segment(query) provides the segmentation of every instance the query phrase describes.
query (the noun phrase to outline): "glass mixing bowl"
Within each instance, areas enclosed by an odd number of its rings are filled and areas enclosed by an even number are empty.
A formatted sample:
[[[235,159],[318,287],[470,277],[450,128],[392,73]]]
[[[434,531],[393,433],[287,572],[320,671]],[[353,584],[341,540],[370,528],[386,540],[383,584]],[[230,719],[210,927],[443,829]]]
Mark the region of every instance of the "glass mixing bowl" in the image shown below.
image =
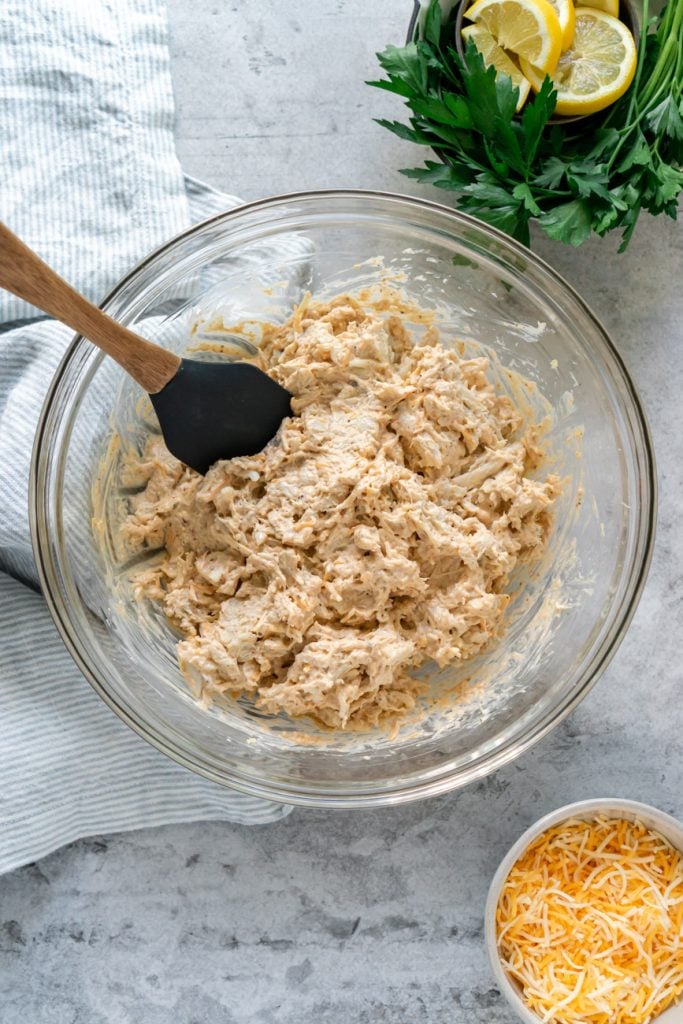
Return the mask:
[[[645,578],[653,537],[655,485],[652,449],[639,399],[618,355],[602,327],[572,289],[542,261],[498,231],[440,205],[404,196],[352,191],[329,191],[286,196],[249,204],[193,227],[152,254],[116,287],[102,307],[125,325],[180,352],[192,338],[210,348],[225,327],[254,320],[282,319],[305,291],[328,296],[391,277],[413,298],[439,312],[444,338],[465,338],[469,349],[491,351],[499,386],[511,387],[497,360],[539,385],[525,396],[538,415],[549,412],[547,440],[550,461],[565,481],[550,542],[540,565],[515,574],[505,636],[474,661],[441,671],[425,666],[422,672],[431,684],[431,700],[397,732],[325,733],[314,725],[265,715],[243,699],[204,709],[191,696],[175,662],[175,635],[157,606],[133,601],[115,527],[126,499],[118,483],[122,452],[136,448],[155,423],[147,400],[114,362],[77,337],[59,367],[46,402],[34,449],[30,496],[34,547],[44,592],[58,629],[80,669],[115,713],[158,749],[210,779],[255,795],[306,805],[357,806],[397,803],[458,788],[512,760],[551,729],[589,690],[614,654],[632,615]]]

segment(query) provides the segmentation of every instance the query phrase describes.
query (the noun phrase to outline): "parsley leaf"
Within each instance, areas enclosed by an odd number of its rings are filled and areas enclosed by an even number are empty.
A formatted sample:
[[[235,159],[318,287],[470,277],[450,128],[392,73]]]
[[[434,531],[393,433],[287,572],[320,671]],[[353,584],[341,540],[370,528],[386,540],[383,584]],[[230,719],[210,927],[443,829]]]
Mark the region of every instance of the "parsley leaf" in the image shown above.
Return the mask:
[[[652,132],[670,136],[675,139],[683,141],[683,120],[673,96],[669,95],[651,111],[646,115],[646,123]]]
[[[539,186],[554,190],[558,189],[564,178],[567,171],[567,166],[563,160],[556,156],[550,156],[544,163],[542,171],[536,175],[534,182]]]
[[[440,44],[442,24],[442,16],[440,4],[431,4],[427,10],[424,21],[423,30],[422,34],[424,39],[438,48]]]
[[[539,92],[534,100],[525,104],[521,119],[526,158],[530,165],[533,164],[547,121],[554,113],[557,95],[550,78],[546,76]]]
[[[618,172],[623,173],[637,166],[646,166],[650,163],[651,159],[650,149],[642,131],[639,128],[630,148],[617,167]]]
[[[540,216],[542,212],[538,204],[534,198],[532,191],[529,185],[525,183],[520,183],[514,188],[512,193],[513,197],[521,202],[529,213],[535,216]]]
[[[579,246],[591,233],[591,215],[589,206],[582,198],[558,205],[552,210],[542,215],[538,220],[540,226],[550,238],[564,241],[573,246]]]
[[[427,84],[427,69],[415,43],[410,43],[401,48],[389,46],[378,56],[381,67],[389,76],[395,78],[414,93],[418,95],[424,94]]]

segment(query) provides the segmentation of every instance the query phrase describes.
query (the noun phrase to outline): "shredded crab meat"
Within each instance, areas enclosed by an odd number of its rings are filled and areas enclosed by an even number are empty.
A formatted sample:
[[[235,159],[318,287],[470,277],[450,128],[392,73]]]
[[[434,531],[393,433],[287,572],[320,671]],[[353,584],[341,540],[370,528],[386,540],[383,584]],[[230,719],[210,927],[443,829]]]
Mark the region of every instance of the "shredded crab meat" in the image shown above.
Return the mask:
[[[264,369],[293,394],[293,416],[285,420],[272,442],[258,455],[217,462],[203,477],[178,462],[155,436],[130,474],[140,486],[122,530],[132,550],[161,550],[163,557],[136,577],[137,594],[162,602],[167,616],[185,637],[178,645],[179,664],[195,695],[207,704],[220,695],[250,694],[264,712],[312,717],[329,728],[365,728],[399,718],[414,707],[424,687],[413,671],[429,658],[441,666],[477,655],[499,632],[509,597],[505,589],[515,565],[540,553],[550,530],[551,507],[560,487],[556,476],[532,477],[541,460],[537,430],[487,378],[488,362],[442,345],[435,327],[427,327],[414,339],[403,316],[375,310],[346,295],[326,304],[306,300],[287,323],[265,333],[260,356]]]

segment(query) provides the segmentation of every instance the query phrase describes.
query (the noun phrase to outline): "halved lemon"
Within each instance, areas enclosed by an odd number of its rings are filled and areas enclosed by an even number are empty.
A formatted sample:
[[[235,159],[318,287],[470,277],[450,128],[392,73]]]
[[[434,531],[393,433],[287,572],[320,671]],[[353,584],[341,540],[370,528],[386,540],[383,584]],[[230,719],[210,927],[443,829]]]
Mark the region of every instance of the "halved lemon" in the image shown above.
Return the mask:
[[[556,69],[551,76],[558,93],[556,113],[567,116],[594,113],[605,108],[621,97],[630,85],[636,69],[637,55],[633,36],[627,27],[618,19],[593,8],[577,7],[574,38],[571,48],[562,53]],[[520,57],[520,67],[535,91],[539,91],[546,73],[534,66],[532,62]]]
[[[584,6],[600,10],[614,17],[619,17],[619,0],[581,0],[580,6]]]
[[[502,48],[526,60],[538,69],[551,74],[555,70],[562,48],[562,33],[557,13],[548,0],[477,0],[464,16],[485,28]]]
[[[549,1],[557,13],[562,36],[561,49],[565,50],[570,47],[573,39],[575,24],[575,7],[574,0],[549,0]],[[586,6],[597,6],[597,4],[589,4]]]
[[[518,64],[514,62],[498,44],[491,34],[482,25],[474,24],[464,28],[461,35],[465,41],[472,40],[483,58],[486,66],[494,66],[498,72],[508,75],[512,81],[513,85],[519,89],[519,98],[516,109],[519,111],[528,97],[530,90],[530,84],[521,71]]]

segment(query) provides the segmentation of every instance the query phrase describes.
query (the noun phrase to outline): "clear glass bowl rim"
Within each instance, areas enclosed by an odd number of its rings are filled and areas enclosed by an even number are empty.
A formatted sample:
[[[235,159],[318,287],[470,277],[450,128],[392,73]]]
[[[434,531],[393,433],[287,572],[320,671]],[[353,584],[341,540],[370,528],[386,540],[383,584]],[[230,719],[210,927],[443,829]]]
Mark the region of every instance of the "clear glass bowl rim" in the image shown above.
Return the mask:
[[[546,719],[489,758],[485,763],[462,768],[456,773],[441,773],[408,785],[358,795],[297,789],[278,784],[273,786],[218,772],[193,760],[160,733],[148,728],[122,708],[81,651],[78,637],[60,594],[58,567],[53,560],[43,497],[47,462],[46,426],[61,382],[83,337],[75,334],[57,369],[45,398],[34,441],[29,478],[29,521],[32,545],[42,592],[59,634],[76,665],[100,697],[117,716],[146,741],[173,760],[209,780],[251,796],[301,806],[337,808],[360,808],[401,804],[459,789],[488,775],[522,755],[560,723],[591,690],[616,653],[638,605],[652,559],[657,515],[657,482],[654,450],[650,430],[639,395],[620,355],[600,321],[576,290],[545,260],[498,229],[470,215],[429,199],[379,190],[349,189],[321,189],[285,193],[247,202],[196,223],[153,250],[120,279],[99,305],[105,311],[122,289],[159,257],[210,227],[248,213],[298,201],[341,198],[386,200],[432,210],[458,226],[476,230],[509,250],[505,259],[516,254],[552,278],[557,287],[565,291],[592,323],[605,347],[605,353],[623,382],[642,440],[641,463],[636,472],[646,500],[638,511],[640,519],[632,577],[614,623],[583,672],[581,680]]]

